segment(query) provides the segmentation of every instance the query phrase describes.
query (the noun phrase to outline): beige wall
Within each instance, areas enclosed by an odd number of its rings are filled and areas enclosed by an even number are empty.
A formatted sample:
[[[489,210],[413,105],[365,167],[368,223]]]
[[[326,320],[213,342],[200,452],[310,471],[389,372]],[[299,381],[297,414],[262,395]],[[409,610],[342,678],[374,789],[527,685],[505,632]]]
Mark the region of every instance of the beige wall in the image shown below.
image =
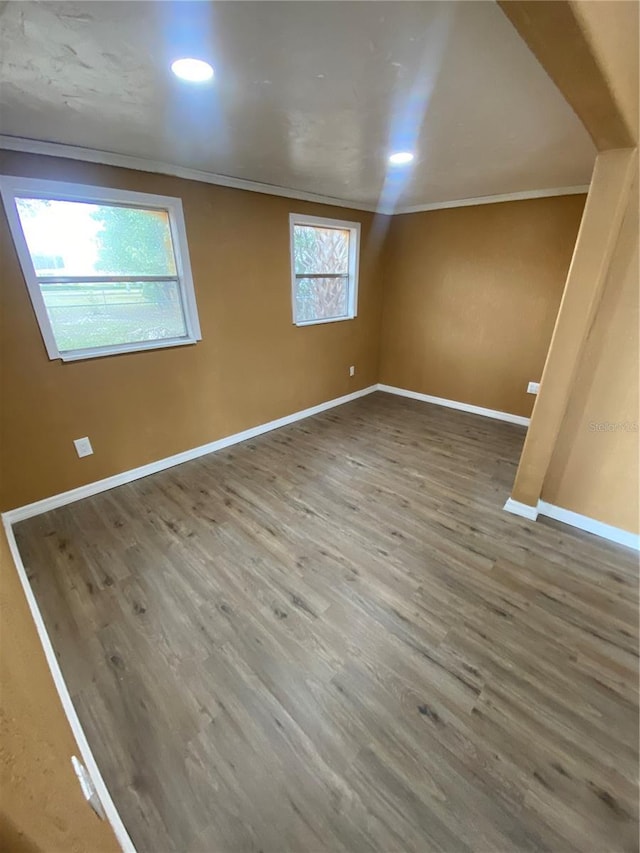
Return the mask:
[[[78,751],[62,709],[22,590],[10,556],[4,532],[0,530],[0,679],[1,691],[0,726],[0,850],[10,853],[63,853],[115,853],[120,849],[107,823],[99,820],[85,801],[69,758]]]
[[[378,382],[382,297],[381,245],[390,224],[385,217],[243,192],[161,176],[48,158],[2,153],[0,172],[107,185],[182,197],[204,341],[194,346],[64,364],[47,358],[4,216],[0,217],[0,250],[2,257],[2,328],[0,338],[0,373],[5,403],[0,412],[2,486],[0,508],[5,510],[160,458]],[[437,347],[444,340],[435,308],[450,331],[456,314],[468,323],[455,345],[469,347],[470,362],[459,361],[460,373],[472,366],[472,383],[453,372],[423,390],[492,407],[524,412],[529,401],[519,386],[539,374],[583,202],[581,196],[400,217],[389,246],[401,276],[390,280],[384,338],[388,343],[391,328],[401,341],[410,334],[392,305],[425,295],[406,286],[415,279],[433,289],[427,314]],[[3,730],[2,771],[5,846],[17,850],[111,851],[116,846],[110,834],[84,804],[68,761],[75,747],[52,684],[19,583],[3,542],[1,591],[5,642],[1,661]],[[358,220],[363,227],[358,319],[297,330],[291,323],[289,268],[288,213],[293,210]],[[85,434],[92,439],[95,455],[79,460],[71,441]],[[384,379],[412,387],[412,379],[388,373],[395,352],[388,348]],[[503,369],[507,350],[518,370]],[[433,353],[415,350],[416,364]],[[348,378],[349,364],[356,364],[356,378]],[[522,324],[525,315],[535,322]]]
[[[1,298],[0,377],[4,404],[0,411],[1,511],[170,455],[359,389],[377,381],[381,298],[380,247],[388,222],[383,217],[155,175],[68,161],[2,152],[0,156],[0,172],[126,188],[182,197],[203,338],[197,345],[64,364],[47,358],[4,216],[0,213]],[[83,802],[69,759],[77,750],[57,699],[23,594],[2,537],[1,601],[2,605],[2,747],[2,849],[99,853],[117,849],[106,824],[101,824]],[[288,212],[293,210],[362,222],[359,310],[357,320],[297,329],[291,322]],[[71,440],[89,434],[95,455],[79,460]],[[356,377],[348,378],[349,365],[356,365]]]
[[[379,252],[386,221],[371,214],[241,191],[175,178],[71,161],[0,151],[0,172],[88,183],[182,197],[203,340],[196,345],[67,363],[48,360],[3,213],[0,223],[0,252],[3,258],[2,275],[1,384],[7,401],[0,415],[2,443],[0,509],[5,510],[180,452],[370,385],[377,382],[381,296]],[[358,318],[352,321],[297,328],[291,320],[288,214],[291,210],[362,222]],[[91,439],[95,455],[78,460],[72,440],[87,435]],[[349,378],[349,365],[356,365],[356,377]]]
[[[376,382],[382,282],[377,267],[378,237],[371,239],[372,216],[117,169],[3,153],[0,171],[123,187],[183,197],[204,340],[196,346],[65,365],[47,360],[4,220],[0,221],[2,276],[1,380],[4,398],[0,426],[3,452],[0,508],[5,509],[124,470]],[[430,366],[416,378],[417,390],[520,413],[529,412],[519,387],[542,362],[550,331],[549,318],[562,290],[554,272],[569,261],[562,246],[579,219],[581,200],[572,199],[573,214],[561,218],[562,239],[556,244],[540,220],[517,254],[502,236],[489,240],[500,275],[492,276],[487,268],[487,252],[473,234],[483,218],[526,209],[530,202],[400,218],[389,248],[412,246],[416,279],[436,281],[436,293],[429,306],[450,319],[455,305],[473,334],[472,315],[481,316],[485,335],[475,333],[460,363],[460,376],[474,354],[485,366],[473,364],[474,383],[462,381],[442,345],[444,328],[436,327],[437,356],[446,378],[437,382]],[[4,539],[0,535],[0,676],[2,691],[0,848],[15,851],[115,851],[114,839],[83,802],[68,759],[76,749],[58,701]],[[589,432],[590,421],[631,419],[637,406],[637,238],[628,214],[605,286],[602,305],[586,345],[543,493],[548,500],[631,530],[637,484],[637,447],[624,432],[610,435]],[[568,3],[501,3],[602,148],[630,144],[629,126],[637,121],[637,4],[607,3],[571,4],[597,58],[595,70],[575,30],[558,25]],[[290,209],[357,219],[363,223],[363,263],[358,320],[299,330],[289,324],[287,217]],[[408,385],[412,368],[401,347],[394,350],[388,330],[402,328],[403,303],[422,306],[424,289],[411,281],[412,261],[401,260],[397,281],[398,311],[387,301],[382,381]],[[493,354],[497,342],[518,348],[519,340],[504,330],[514,317],[527,336],[531,328],[514,308],[514,292],[521,306],[532,307],[542,333],[532,344],[535,357],[497,381]],[[539,251],[545,252],[539,277],[526,279],[536,296],[513,289],[513,270],[522,272],[525,255],[539,265]],[[433,243],[428,258],[419,249],[423,219],[438,219],[448,247]],[[88,433],[94,441],[95,456],[78,461],[70,441]],[[432,316],[408,331],[410,344],[422,356],[429,354],[421,337]],[[496,322],[492,306],[502,293],[508,304],[504,322]],[[450,297],[443,265],[447,256],[455,270]],[[479,280],[492,296],[484,302],[470,284]],[[475,246],[481,274],[475,273],[466,245]],[[346,368],[354,362],[359,369],[354,382],[348,380]],[[556,247],[548,257],[542,237]],[[611,93],[618,107],[605,103]],[[466,216],[474,227],[460,227]]]
[[[500,6],[581,120],[600,151],[637,145],[638,92],[638,0],[498,0]]]
[[[574,386],[542,491],[542,499],[633,532],[640,532],[639,434],[637,430],[639,418],[639,267],[638,256],[639,220],[638,153],[635,149],[635,182],[631,190],[625,215],[607,274],[599,311],[587,337]],[[602,69],[617,109],[630,129],[633,141],[638,143],[639,3],[625,0],[605,2],[577,2],[573,0],[572,7],[598,64]],[[594,429],[592,425],[605,422],[620,425],[613,432]]]
[[[414,391],[526,416],[530,415],[534,398],[526,393],[527,382],[540,379],[586,197],[581,195],[455,208],[393,217],[385,253],[385,294],[382,331],[380,381]]]
[[[571,7],[602,72],[617,110],[624,120],[631,133],[632,141],[638,142],[638,115],[639,109],[638,86],[639,63],[638,50],[640,4],[635,0],[607,0],[603,3],[596,0],[572,0]]]
[[[599,308],[610,260],[613,255],[620,228],[624,217],[633,178],[633,152],[618,150],[599,153],[597,160],[553,335],[546,360],[531,422],[525,441],[512,492],[514,500],[534,506],[540,496],[578,371],[584,345]]]
[[[499,4],[585,124],[600,149],[584,220],[584,239],[578,239],[540,390],[512,492],[513,499],[534,506],[539,498],[632,532],[639,531],[638,506],[639,481],[637,435],[631,432],[597,433],[591,423],[637,420],[638,347],[637,268],[638,233],[637,228],[638,191],[630,186],[637,166],[638,117],[638,4],[634,2],[583,2],[579,0],[551,3],[512,0]]]
[[[378,382],[382,304],[382,243],[390,224],[386,218],[153,175],[56,159],[1,153],[0,172],[107,185],[182,197],[203,337],[198,345],[64,364],[47,358],[4,216],[0,220],[2,279],[1,381],[5,403],[0,412],[2,486],[0,508],[5,510],[160,458]],[[421,391],[527,415],[532,400],[523,392],[527,380],[539,378],[585,198],[576,196],[458,209],[398,217],[389,236],[385,260],[387,295],[383,332],[382,381]],[[57,697],[20,585],[1,535],[2,654],[0,660],[2,691],[2,831],[0,843],[13,851],[114,851],[117,846],[106,824],[99,822],[83,801],[69,759],[77,750]],[[363,224],[359,314],[355,321],[298,329],[290,323],[288,213],[293,210],[358,220]],[[75,454],[72,439],[89,434],[96,454],[80,461]],[[358,368],[354,380],[347,375],[350,363]]]
[[[639,323],[638,212],[638,183],[637,174],[605,283],[600,305],[586,342],[565,416],[542,490],[544,500],[632,532],[639,532],[638,472],[640,464],[638,439],[639,403],[639,357],[638,334]],[[614,429],[600,430],[597,425],[612,424]]]

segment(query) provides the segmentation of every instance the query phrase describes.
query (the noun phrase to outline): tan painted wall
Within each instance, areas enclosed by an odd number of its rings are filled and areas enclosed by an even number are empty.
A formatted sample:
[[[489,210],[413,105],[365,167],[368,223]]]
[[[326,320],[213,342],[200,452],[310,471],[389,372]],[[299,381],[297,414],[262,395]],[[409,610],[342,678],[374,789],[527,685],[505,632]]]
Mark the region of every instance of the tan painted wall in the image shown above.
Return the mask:
[[[4,153],[0,154],[0,172],[98,184],[182,197],[203,337],[199,345],[64,364],[48,361],[2,210],[0,232],[2,328],[0,334],[0,380],[5,403],[0,411],[1,475],[0,509],[5,510],[170,455],[377,382],[381,293],[378,253],[388,222],[368,214],[90,164]],[[117,847],[105,824],[99,824],[83,801],[69,761],[76,749],[56,696],[14,568],[9,565],[3,538],[1,589],[3,643],[0,675],[2,686],[2,849],[19,850],[112,851]],[[358,319],[297,330],[291,323],[288,213],[292,210],[361,221],[363,228]],[[92,438],[95,455],[79,461],[71,441],[85,434]],[[349,364],[356,364],[356,378],[348,378]]]
[[[0,850],[10,853],[32,853],[36,851],[74,853],[115,853],[120,849],[107,823],[99,820],[85,802],[70,762],[71,755],[79,753],[63,712],[22,590],[10,556],[4,532],[0,531]]]
[[[633,258],[637,250],[637,187],[630,193],[633,168],[637,168],[638,112],[638,3],[585,1],[539,2],[512,0],[499,4],[584,123],[600,149],[584,220],[584,238],[578,240],[542,383],[512,493],[516,500],[534,506],[540,496],[565,508],[633,532],[638,532],[638,458],[637,435],[623,432],[608,434],[594,432],[590,423],[637,420],[638,280]]]
[[[0,376],[5,398],[11,402],[3,407],[0,422],[3,449],[0,509],[6,510],[180,452],[376,383],[378,374],[381,279],[378,256],[386,221],[371,214],[235,190],[174,178],[72,161],[5,152],[0,154],[0,172],[81,182],[182,197],[203,340],[196,345],[63,364],[47,358],[3,213],[0,223],[3,317]],[[293,210],[362,222],[358,318],[353,320],[298,329],[291,321],[288,214]],[[88,434],[95,455],[78,460],[71,440]],[[349,378],[348,367],[356,365],[356,377]]]
[[[543,372],[540,388],[512,491],[512,497],[519,502],[535,505],[541,494],[544,482],[577,374],[585,341],[598,312],[608,269],[624,216],[633,179],[633,152],[625,149],[599,153],[559,311]]]
[[[377,238],[365,253],[358,321],[297,331],[278,316],[288,309],[287,247],[281,224],[291,206],[284,200],[84,164],[6,155],[0,169],[183,196],[205,342],[196,347],[119,357],[72,365],[47,361],[4,222],[0,222],[3,315],[1,380],[5,399],[0,430],[5,451],[0,507],[7,508],[128,468],[369,384],[377,378],[380,281],[376,271]],[[6,544],[0,535],[0,673],[2,709],[0,848],[15,851],[115,851],[115,841],[83,802],[68,762],[75,747],[55,693],[15,571],[7,562]],[[624,473],[637,467],[637,447],[630,448],[626,435],[602,436],[584,431],[590,421],[625,419],[638,405],[629,388],[637,387],[637,293],[631,263],[633,251],[627,220],[605,289],[602,307],[590,336],[545,487],[544,498],[629,529],[637,484]],[[596,45],[607,86],[592,84],[553,19],[531,46],[603,148],[627,143],[626,130],[613,111],[592,100],[614,90],[621,111],[637,110],[637,79],[632,81],[633,39],[626,19],[635,3],[617,4],[616,24],[596,19],[607,4],[601,2],[590,17],[586,10],[580,23]],[[527,413],[522,400],[498,388],[477,404]],[[71,438],[91,434],[97,454],[84,461],[73,457]],[[559,10],[565,3],[506,3],[502,8],[522,8],[526,19],[538,9]],[[422,304],[410,282],[400,287],[399,298]],[[501,287],[485,274],[481,282],[495,295],[507,292],[505,277]],[[557,75],[543,54],[549,43],[557,58]],[[355,362],[360,370],[353,384],[346,377],[345,366]],[[364,224],[364,238],[370,233],[371,217],[352,214]],[[482,353],[491,353],[496,339],[488,334]],[[551,297],[541,294],[537,317],[549,317],[540,306]],[[562,80],[583,99],[582,106],[571,97]],[[469,230],[459,242],[479,245]],[[319,207],[295,203],[295,210],[319,211]],[[416,389],[462,399],[456,392]],[[327,208],[330,215],[348,218],[349,212]],[[384,373],[384,381],[402,383]],[[395,321],[392,311],[384,331]]]
[[[630,130],[634,142],[638,143],[638,123],[639,101],[638,94],[639,54],[639,16],[640,4],[634,0],[572,0],[571,6],[607,82],[612,98]]]
[[[582,121],[600,151],[637,145],[638,96],[637,92],[638,46],[638,0],[498,0],[499,5]]]
[[[640,464],[637,426],[639,419],[639,279],[638,254],[639,224],[638,152],[634,152],[636,176],[628,201],[624,220],[614,248],[597,314],[586,339],[575,381],[542,491],[544,500],[632,532],[640,532],[639,483]],[[603,2],[575,2],[571,4],[592,52],[608,83],[614,103],[630,129],[634,142],[638,143],[639,3],[622,0]],[[604,423],[628,425],[612,432],[595,429],[592,425]]]
[[[380,382],[415,391],[526,416],[530,415],[534,398],[526,393],[527,381],[540,379],[584,205],[585,196],[565,196],[401,215],[393,218],[385,254],[385,298],[383,315]]]
[[[638,472],[640,467],[638,422],[639,418],[639,292],[638,237],[640,224],[638,214],[638,173],[608,272],[600,305],[586,342],[571,396],[542,491],[543,500],[633,532],[640,532]],[[614,430],[597,428],[606,424],[614,425]]]

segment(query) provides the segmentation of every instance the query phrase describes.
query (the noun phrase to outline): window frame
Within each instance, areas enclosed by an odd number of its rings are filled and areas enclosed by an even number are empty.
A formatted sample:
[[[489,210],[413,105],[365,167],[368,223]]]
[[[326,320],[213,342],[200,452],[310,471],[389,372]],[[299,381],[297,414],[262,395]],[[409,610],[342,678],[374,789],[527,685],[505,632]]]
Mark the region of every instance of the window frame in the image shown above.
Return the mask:
[[[290,213],[289,217],[291,284],[292,316],[294,325],[300,327],[353,320],[357,317],[360,240],[361,223],[303,214]],[[306,225],[318,227],[333,228],[350,231],[349,247],[347,309],[347,315],[332,318],[298,321],[296,314],[296,279],[294,247],[295,225]]]
[[[67,362],[120,354],[194,344],[202,339],[192,276],[182,202],[179,198],[90,185],[8,175],[0,175],[0,191],[11,233],[27,288],[49,359]],[[40,282],[34,266],[20,219],[16,202],[20,198],[33,198],[148,209],[159,209],[165,211],[168,217],[176,267],[176,276],[171,276],[171,280],[177,280],[187,333],[185,337],[161,339],[62,351],[58,347],[40,287]],[[46,276],[50,279],[63,278],[73,280],[96,281],[160,279],[164,277],[134,276]]]

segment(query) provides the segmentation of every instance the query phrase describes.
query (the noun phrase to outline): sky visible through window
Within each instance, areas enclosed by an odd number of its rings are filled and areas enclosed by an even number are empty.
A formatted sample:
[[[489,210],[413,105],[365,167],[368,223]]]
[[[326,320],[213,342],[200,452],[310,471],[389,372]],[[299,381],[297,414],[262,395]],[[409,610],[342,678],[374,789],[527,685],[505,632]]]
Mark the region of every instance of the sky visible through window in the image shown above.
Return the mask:
[[[17,198],[16,203],[22,227],[58,347],[61,352],[73,350],[184,337],[187,333],[177,274],[168,213],[164,210],[43,199]],[[50,282],[46,278],[72,278],[66,282]],[[159,277],[165,280],[137,280],[142,277]],[[82,280],[100,277],[100,282]],[[127,279],[113,282],[113,277]]]
[[[37,199],[17,199],[17,205],[22,225],[34,266],[38,275],[60,275],[89,274],[88,270],[94,270],[98,257],[98,247],[96,236],[102,225],[94,215],[98,209],[98,205],[52,201]],[[53,262],[49,265],[46,262],[47,258]]]

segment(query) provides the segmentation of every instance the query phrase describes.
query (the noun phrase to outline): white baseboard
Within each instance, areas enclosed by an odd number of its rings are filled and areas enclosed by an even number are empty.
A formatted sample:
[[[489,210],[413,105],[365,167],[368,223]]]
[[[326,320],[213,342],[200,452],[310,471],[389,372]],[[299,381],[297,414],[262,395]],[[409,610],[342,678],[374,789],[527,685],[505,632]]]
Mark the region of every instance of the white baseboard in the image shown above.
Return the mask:
[[[133,843],[121,819],[100,772],[73,704],[39,608],[32,590],[25,568],[18,550],[11,524],[5,520],[4,525],[9,547],[45,656],[51,674],[65,714],[77,744],[85,766],[91,778],[107,818],[124,853],[136,853]]]
[[[532,521],[536,520],[540,514],[586,531],[603,538],[636,550],[640,550],[640,535],[618,528],[543,501],[538,501],[536,506],[528,505],[509,497],[504,506],[504,510]],[[525,417],[424,394],[379,383],[376,388],[380,391],[460,410],[521,425],[528,426],[531,419]]]
[[[2,518],[10,550],[46,659],[66,717],[76,741],[85,766],[94,785],[106,816],[124,853],[136,853],[133,843],[120,817],[100,772],[74,707],[18,549],[12,525],[17,522],[110,489],[257,436],[359,398],[377,390],[377,385],[366,388],[204,445],[157,461],[3,513]]]
[[[640,535],[607,524],[564,508],[539,500],[535,506],[528,505],[508,497],[503,509],[516,515],[535,521],[539,515],[553,519],[593,534],[599,537],[636,550],[640,550]]]
[[[172,456],[3,513],[2,518],[11,554],[63,708],[85,765],[94,784],[107,818],[124,853],[137,853],[102,777],[74,707],[17,547],[12,525],[17,522],[163,470],[252,438],[359,398],[378,390],[522,425],[530,423],[528,418],[435,397],[381,384],[377,384],[352,393]],[[623,545],[640,550],[639,536],[553,505],[540,501],[537,507],[531,507],[509,498],[504,507],[508,511],[532,520],[537,518],[538,513],[572,525]]]
[[[5,524],[12,524],[113,488],[158,472],[260,435],[330,409],[369,394],[377,390],[377,386],[373,385],[366,388],[294,413],[186,451],[162,459],[70,490],[2,513],[2,518]]]
[[[524,426],[528,426],[530,422],[530,418],[509,413],[477,406],[465,403],[438,397],[383,384],[377,384],[377,390],[446,407],[455,409],[479,415],[512,423]]]
[[[640,550],[640,535],[625,530],[558,506],[539,500],[537,508],[538,514],[548,517],[588,532],[600,537],[636,550]]]
[[[503,508],[507,511],[513,514],[535,521],[538,515],[538,510],[537,506],[531,506],[515,500],[511,498],[508,498]]]

